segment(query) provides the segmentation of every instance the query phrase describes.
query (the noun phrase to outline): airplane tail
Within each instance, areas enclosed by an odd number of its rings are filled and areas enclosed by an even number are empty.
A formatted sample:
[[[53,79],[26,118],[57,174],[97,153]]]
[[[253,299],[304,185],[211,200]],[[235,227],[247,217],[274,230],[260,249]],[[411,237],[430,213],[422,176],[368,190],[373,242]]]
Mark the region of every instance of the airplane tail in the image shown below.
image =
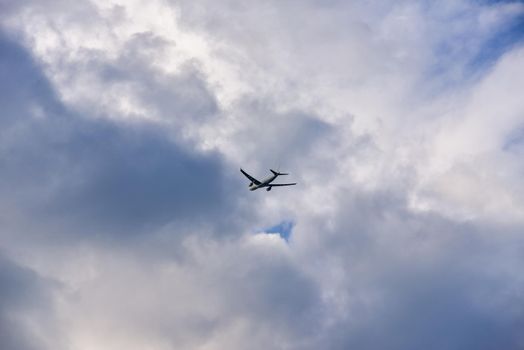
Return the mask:
[[[269,170],[275,175],[290,175],[287,173],[280,173],[272,169]]]

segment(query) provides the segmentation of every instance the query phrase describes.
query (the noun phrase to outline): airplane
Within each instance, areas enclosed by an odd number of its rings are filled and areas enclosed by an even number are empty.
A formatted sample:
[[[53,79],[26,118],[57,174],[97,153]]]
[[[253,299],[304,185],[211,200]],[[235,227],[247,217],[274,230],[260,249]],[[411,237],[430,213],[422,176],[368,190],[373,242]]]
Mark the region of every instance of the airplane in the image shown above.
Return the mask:
[[[267,187],[265,190],[270,191],[272,187],[277,186],[287,186],[296,185],[296,183],[292,183],[276,184],[272,183],[278,176],[283,175],[289,175],[286,173],[280,173],[271,169],[270,170],[273,174],[273,175],[261,181],[258,180],[253,177],[247,173],[241,168],[240,170],[242,174],[246,176],[251,182],[248,187],[249,187],[250,191],[253,191],[260,188]]]

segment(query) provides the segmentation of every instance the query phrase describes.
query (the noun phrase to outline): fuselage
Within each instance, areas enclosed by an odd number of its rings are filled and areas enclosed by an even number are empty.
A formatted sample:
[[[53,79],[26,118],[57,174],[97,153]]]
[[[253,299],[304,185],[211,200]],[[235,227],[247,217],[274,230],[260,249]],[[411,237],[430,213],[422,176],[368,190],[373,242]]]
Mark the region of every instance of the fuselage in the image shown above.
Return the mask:
[[[261,183],[257,185],[253,183],[251,183],[249,187],[250,191],[253,191],[259,188],[265,187],[269,187],[271,182],[275,180],[276,179],[278,175],[273,175],[261,181]]]

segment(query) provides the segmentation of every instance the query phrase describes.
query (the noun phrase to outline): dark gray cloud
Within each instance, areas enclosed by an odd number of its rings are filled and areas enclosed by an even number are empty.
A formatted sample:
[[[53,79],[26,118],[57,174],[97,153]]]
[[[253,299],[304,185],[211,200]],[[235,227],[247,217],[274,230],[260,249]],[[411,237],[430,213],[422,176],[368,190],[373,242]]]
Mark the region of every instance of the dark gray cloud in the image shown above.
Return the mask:
[[[399,264],[389,261],[394,267],[387,269],[380,274],[369,289],[362,291],[363,295],[379,295],[378,300],[369,309],[356,307],[351,322],[337,324],[335,333],[329,333],[331,348],[340,348],[357,347],[363,349],[374,349],[384,347],[395,349],[416,349],[422,347],[434,349],[462,349],[467,348],[496,349],[501,347],[507,349],[521,349],[523,339],[520,331],[524,321],[522,314],[522,299],[510,297],[501,305],[491,306],[516,287],[486,274],[479,267],[468,268],[444,253],[440,262],[429,266],[418,259],[413,259],[408,263]],[[466,247],[460,252],[465,260],[471,260]],[[488,266],[494,262],[485,257],[478,262]],[[363,286],[356,277],[352,282]],[[450,258],[454,262],[445,263],[445,258]]]
[[[233,317],[246,317],[259,326],[284,338],[292,344],[298,339],[312,336],[311,331],[320,325],[322,321],[322,305],[317,285],[285,256],[277,254],[270,255],[252,259],[242,256],[237,261],[236,266],[231,266],[227,273],[226,294],[230,296],[230,312]]]
[[[40,109],[45,114],[55,114],[62,113],[62,107],[58,101],[46,78],[32,60],[31,56],[22,48],[14,43],[13,39],[9,38],[0,30],[0,71],[4,88],[0,97],[0,102],[2,105],[2,112],[0,115],[0,122],[2,127],[0,131],[6,137],[10,127],[17,123],[22,123],[28,119]]]
[[[99,119],[89,119],[67,109],[61,104],[47,80],[28,54],[11,40],[2,37],[2,82],[8,87],[1,97],[5,107],[1,117],[2,129],[2,148],[0,186],[3,204],[16,210],[19,215],[32,217],[32,223],[39,222],[40,229],[48,224],[60,231],[67,231],[72,234],[90,232],[100,235],[144,233],[153,231],[165,225],[174,223],[199,225],[211,218],[220,220],[235,205],[230,193],[236,191],[224,168],[220,156],[215,153],[203,154],[175,141],[165,132],[154,126],[141,123],[116,123]],[[175,92],[177,84],[193,89],[191,99],[213,100],[204,88],[191,87],[196,80],[183,79],[173,83]],[[171,100],[173,113],[180,113],[179,104],[192,104],[179,97]],[[199,114],[199,108],[187,112]]]
[[[504,229],[480,222],[456,222],[434,214],[414,213],[407,209],[406,201],[396,192],[371,194],[353,191],[340,193],[339,213],[335,224],[327,229],[321,222],[310,221],[306,229],[323,235],[324,247],[317,247],[307,260],[312,264],[319,263],[321,271],[340,271],[334,293],[333,314],[339,313],[339,319],[321,333],[319,346],[335,349],[357,348],[362,349],[390,348],[395,349],[415,349],[419,348],[448,349],[478,348],[485,349],[521,349],[524,340],[520,331],[524,323],[523,285],[514,267],[522,264],[523,243],[517,228],[508,227]]]
[[[255,170],[261,173],[255,176],[264,177],[268,167],[274,168],[281,167],[283,171],[293,172],[308,162],[308,158],[323,141],[331,139],[335,132],[331,125],[321,120],[317,115],[299,110],[280,113],[271,108],[271,103],[262,101],[244,101],[236,112],[243,121],[242,127],[230,138],[238,144],[243,145],[243,149],[247,152],[257,156],[247,160],[251,163],[243,166],[251,165],[261,167]]]
[[[39,337],[39,332],[52,332],[54,328],[50,325],[53,321],[53,305],[52,292],[57,286],[47,280],[43,279],[30,269],[22,267],[0,254],[0,348],[8,350],[34,350],[48,348]]]

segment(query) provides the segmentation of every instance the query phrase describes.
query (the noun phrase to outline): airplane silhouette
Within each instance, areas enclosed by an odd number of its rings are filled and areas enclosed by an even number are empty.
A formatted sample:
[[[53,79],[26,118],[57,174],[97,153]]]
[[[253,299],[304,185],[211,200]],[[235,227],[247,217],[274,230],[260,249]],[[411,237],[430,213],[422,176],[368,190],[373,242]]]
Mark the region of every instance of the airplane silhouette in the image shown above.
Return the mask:
[[[267,187],[266,191],[270,191],[272,187],[279,186],[289,186],[296,185],[296,183],[292,183],[276,184],[272,183],[278,176],[283,175],[289,175],[286,173],[280,173],[271,169],[270,170],[273,174],[274,175],[268,177],[261,181],[258,180],[253,177],[247,173],[242,169],[240,169],[240,170],[244,176],[245,175],[251,182],[249,185],[250,192],[256,190],[260,188]]]

